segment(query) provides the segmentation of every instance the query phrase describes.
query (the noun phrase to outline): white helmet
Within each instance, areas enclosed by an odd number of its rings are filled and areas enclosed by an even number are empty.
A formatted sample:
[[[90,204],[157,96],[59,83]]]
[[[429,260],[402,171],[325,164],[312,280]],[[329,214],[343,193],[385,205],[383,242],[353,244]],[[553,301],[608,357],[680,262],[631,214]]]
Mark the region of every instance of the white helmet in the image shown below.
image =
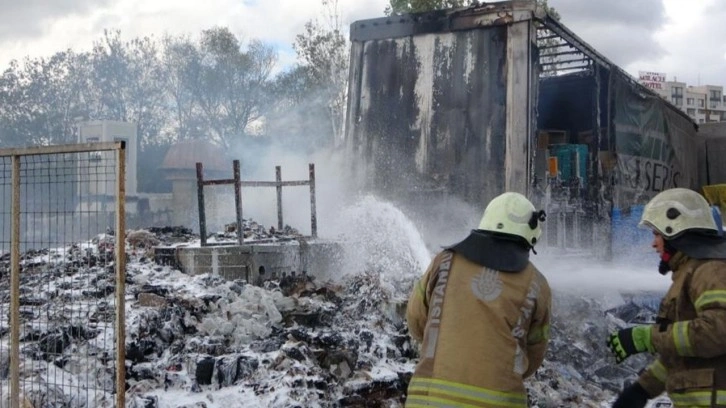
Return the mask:
[[[692,190],[684,188],[674,188],[660,192],[646,204],[639,226],[652,228],[666,239],[671,239],[689,230],[703,232],[716,235],[720,232],[715,222],[711,207],[704,197]]]
[[[524,195],[513,192],[507,192],[496,197],[489,203],[484,212],[483,216],[479,225],[479,229],[499,233],[517,236],[523,238],[529,245],[534,246],[541,234],[541,221],[545,221],[545,215],[544,211],[536,211],[535,207]]]

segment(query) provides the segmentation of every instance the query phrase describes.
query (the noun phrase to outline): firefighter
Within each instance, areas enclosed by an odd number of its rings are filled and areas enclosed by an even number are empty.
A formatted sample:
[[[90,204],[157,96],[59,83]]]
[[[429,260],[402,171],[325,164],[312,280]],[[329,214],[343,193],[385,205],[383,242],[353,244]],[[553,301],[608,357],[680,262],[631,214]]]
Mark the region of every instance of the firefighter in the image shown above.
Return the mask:
[[[541,233],[541,225],[545,218],[545,211],[537,211],[530,201],[521,194],[509,192],[494,198],[486,207],[478,229],[474,230],[462,241],[437,254],[411,293],[407,307],[407,322],[411,336],[421,342],[420,359],[409,385],[406,407],[470,406],[475,407],[527,407],[527,397],[523,380],[533,374],[542,363],[549,336],[551,293],[547,280],[528,259]]]
[[[723,236],[723,226],[717,224],[709,203],[697,192],[682,188],[674,188],[659,193],[646,205],[639,226],[653,230],[653,247],[660,255],[660,271],[663,275],[672,270],[672,283],[661,303],[655,324],[638,326],[621,330],[610,335],[607,344],[619,363],[631,355],[644,352],[656,353],[657,359],[640,374],[637,381],[623,390],[615,402],[612,408],[644,408],[648,400],[666,391],[676,407],[726,407],[726,240]]]

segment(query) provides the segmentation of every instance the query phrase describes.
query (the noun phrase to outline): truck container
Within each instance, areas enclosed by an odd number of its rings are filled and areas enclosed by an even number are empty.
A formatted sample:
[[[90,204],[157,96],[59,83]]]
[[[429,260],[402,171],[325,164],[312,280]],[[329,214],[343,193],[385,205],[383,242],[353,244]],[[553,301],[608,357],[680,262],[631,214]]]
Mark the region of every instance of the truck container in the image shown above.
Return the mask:
[[[649,198],[669,187],[699,188],[699,168],[695,123],[683,112],[640,84],[533,1],[508,1],[418,14],[400,15],[357,21],[352,24],[348,104],[345,133],[349,161],[361,175],[367,189],[396,202],[423,220],[450,219],[454,206],[445,203],[456,198],[481,212],[490,199],[505,191],[522,192],[549,214],[543,246],[564,251],[593,252],[603,258],[633,252],[639,259],[649,249],[647,233],[635,229],[637,215]],[[424,229],[433,238],[437,228]]]

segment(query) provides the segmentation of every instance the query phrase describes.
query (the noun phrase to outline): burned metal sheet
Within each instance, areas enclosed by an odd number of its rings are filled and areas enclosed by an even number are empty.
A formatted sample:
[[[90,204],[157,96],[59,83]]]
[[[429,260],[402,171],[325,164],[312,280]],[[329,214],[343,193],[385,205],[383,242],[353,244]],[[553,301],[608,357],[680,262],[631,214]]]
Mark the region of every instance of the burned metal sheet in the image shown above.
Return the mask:
[[[726,159],[726,137],[710,137],[705,139],[702,143],[705,159],[699,162],[705,167],[701,183],[702,185],[717,184],[726,184]]]
[[[442,191],[454,194],[468,201],[484,202],[504,190],[506,142],[506,62],[507,26],[494,26],[480,29],[365,41],[353,44],[351,88],[350,96],[354,102],[350,106],[347,135],[350,150],[361,169],[366,169],[369,186],[377,191],[393,195],[425,191]]]

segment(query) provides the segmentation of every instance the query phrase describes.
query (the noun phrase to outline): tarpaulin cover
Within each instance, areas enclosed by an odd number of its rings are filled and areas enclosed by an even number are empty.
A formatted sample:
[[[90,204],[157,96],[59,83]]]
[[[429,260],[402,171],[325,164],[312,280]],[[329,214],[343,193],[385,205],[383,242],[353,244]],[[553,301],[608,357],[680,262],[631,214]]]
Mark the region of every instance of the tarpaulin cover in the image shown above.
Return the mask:
[[[683,187],[699,191],[696,130],[692,121],[681,112],[656,95],[646,93],[627,79],[622,73],[617,72],[612,75],[612,85],[614,115],[613,119],[616,155],[616,175],[613,198],[615,208],[626,208],[645,203],[659,192],[674,187]]]
[[[611,77],[611,84],[616,163],[613,191],[612,236],[613,254],[620,258],[639,259],[648,248],[652,237],[648,231],[637,228],[644,204],[661,191],[675,187],[682,187],[700,191],[697,154],[696,131],[693,122],[675,108],[656,95],[645,92],[616,70]]]

